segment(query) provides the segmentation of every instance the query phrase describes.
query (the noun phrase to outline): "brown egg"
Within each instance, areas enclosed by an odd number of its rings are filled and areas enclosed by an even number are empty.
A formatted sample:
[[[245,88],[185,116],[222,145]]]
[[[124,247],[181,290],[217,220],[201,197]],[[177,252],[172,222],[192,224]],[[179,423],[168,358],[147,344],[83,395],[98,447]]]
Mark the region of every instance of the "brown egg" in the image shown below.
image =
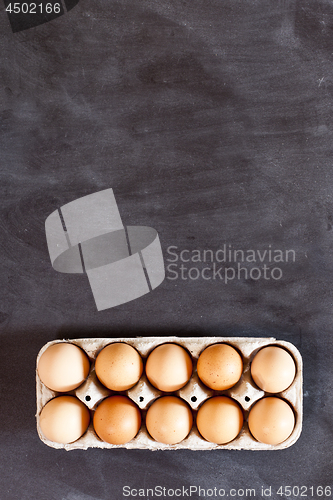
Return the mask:
[[[49,401],[43,408],[39,418],[40,428],[44,436],[51,441],[64,444],[74,442],[82,436],[88,428],[90,421],[90,413],[87,407],[79,400],[73,396],[59,396]]]
[[[148,409],[146,417],[146,426],[149,433],[156,441],[166,444],[175,444],[180,442],[186,438],[192,428],[193,418],[190,407],[180,398],[173,396],[166,396],[156,399]]]
[[[93,422],[94,428],[100,439],[108,443],[117,445],[124,444],[132,440],[137,434],[141,425],[141,414],[139,409],[135,403],[126,396],[116,395],[107,398],[101,402],[94,413]]]
[[[198,412],[196,421],[198,430],[203,437],[208,441],[219,444],[225,444],[235,439],[242,429],[243,423],[243,414],[239,405],[231,398],[223,396],[217,396],[209,399],[203,403]]]
[[[95,371],[98,378],[107,388],[116,391],[123,391],[127,390],[135,385],[141,377],[143,369],[143,363],[140,355],[133,347],[125,343],[112,343],[103,348],[97,356],[95,364]]]
[[[82,349],[75,345],[70,343],[61,342],[51,345],[44,351],[39,360],[37,369],[40,379],[46,386],[52,390],[60,392],[67,392],[73,390],[83,383],[89,373],[90,365],[89,358]]]
[[[295,422],[295,416],[290,406],[282,399],[275,397],[267,397],[258,401],[252,408],[249,414],[248,421],[249,428],[254,438],[263,443],[267,444],[276,445],[286,440],[291,434],[294,428]]]
[[[269,346],[261,349],[255,356],[251,365],[251,374],[253,379],[257,386],[266,392],[275,393],[281,392],[288,388],[294,380],[296,372],[296,368],[295,363],[291,355],[283,348],[276,346]]]
[[[146,374],[151,384],[161,391],[170,392],[176,391],[186,385],[191,376],[193,367],[191,358],[189,354],[184,348],[179,345],[170,343],[166,343],[158,346],[151,352],[147,360],[146,367]]]
[[[237,350],[229,345],[220,343],[208,346],[200,355],[198,360],[197,367],[198,376],[202,382],[210,388],[219,391],[228,389],[235,385],[239,380],[242,374],[243,368],[243,364],[242,359]]]

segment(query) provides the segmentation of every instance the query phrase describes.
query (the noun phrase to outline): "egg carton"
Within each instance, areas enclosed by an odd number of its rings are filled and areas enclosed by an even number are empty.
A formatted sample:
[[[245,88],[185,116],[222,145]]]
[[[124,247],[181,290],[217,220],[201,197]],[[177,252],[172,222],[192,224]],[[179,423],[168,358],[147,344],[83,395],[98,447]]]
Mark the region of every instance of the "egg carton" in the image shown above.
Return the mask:
[[[272,338],[212,337],[184,338],[172,336],[168,337],[99,338],[60,340],[50,341],[38,353],[36,367],[40,357],[49,346],[61,342],[70,342],[82,348],[89,357],[91,363],[90,372],[85,382],[76,389],[65,394],[74,395],[86,405],[91,413],[91,421],[88,429],[82,437],[70,444],[59,444],[46,439],[41,431],[39,421],[41,410],[49,400],[61,394],[49,389],[42,383],[36,370],[37,413],[36,411],[37,428],[40,439],[47,445],[54,448],[68,450],[93,448],[116,448],[162,450],[181,449],[202,450],[225,449],[270,450],[285,449],[294,444],[300,436],[302,427],[302,359],[300,353],[293,344]],[[135,438],[123,445],[112,445],[101,440],[94,431],[92,420],[93,413],[100,402],[107,397],[116,393],[106,388],[97,379],[94,366],[96,357],[100,350],[109,344],[115,342],[124,342],[134,347],[140,354],[144,361],[156,346],[167,343],[175,343],[185,348],[192,355],[193,373],[187,385],[172,394],[180,397],[191,407],[194,417],[194,424],[187,438],[177,444],[169,445],[155,441],[148,433],[145,426],[145,413],[153,401],[166,394],[151,386],[144,373],[136,385],[123,393],[136,403],[142,414],[142,425]],[[296,375],[292,384],[284,391],[273,395],[285,399],[293,408],[295,416],[295,426],[291,435],[283,442],[277,445],[264,444],[255,440],[250,433],[247,422],[249,411],[258,400],[269,394],[258,388],[252,379],[250,372],[250,364],[257,351],[267,345],[283,346],[293,356],[296,366]],[[199,433],[195,424],[196,411],[206,399],[217,395],[226,395],[237,401],[243,409],[244,417],[244,425],[239,435],[232,441],[223,445],[214,444],[203,439]],[[199,355],[208,346],[217,343],[226,343],[237,349],[242,355],[244,367],[242,377],[234,387],[224,391],[214,391],[205,386],[198,378],[196,366]]]

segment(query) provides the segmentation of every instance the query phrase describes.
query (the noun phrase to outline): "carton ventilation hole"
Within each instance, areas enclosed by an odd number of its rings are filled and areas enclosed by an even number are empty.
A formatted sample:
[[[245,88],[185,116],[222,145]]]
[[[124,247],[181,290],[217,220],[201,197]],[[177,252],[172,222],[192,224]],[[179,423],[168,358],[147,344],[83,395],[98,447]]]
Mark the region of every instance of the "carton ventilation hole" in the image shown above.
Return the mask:
[[[85,401],[89,402],[91,399],[92,398],[88,395],[86,396],[85,397]]]
[[[192,402],[196,402],[197,401],[197,397],[196,396],[192,396],[191,399]]]
[[[140,396],[139,399],[140,402],[143,402],[144,401],[144,397],[142,396]]]
[[[250,397],[249,396],[245,396],[245,398],[244,398],[246,402],[249,402],[250,401]]]

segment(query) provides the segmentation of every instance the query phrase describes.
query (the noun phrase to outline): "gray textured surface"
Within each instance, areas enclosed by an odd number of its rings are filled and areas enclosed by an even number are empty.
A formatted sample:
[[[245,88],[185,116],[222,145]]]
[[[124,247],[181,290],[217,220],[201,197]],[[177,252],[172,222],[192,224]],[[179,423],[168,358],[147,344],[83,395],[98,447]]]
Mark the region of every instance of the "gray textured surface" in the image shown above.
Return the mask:
[[[97,500],[119,498],[124,484],[140,487],[191,485],[233,488],[289,485],[328,485],[332,479],[332,241],[333,203],[332,198],[333,2],[327,1],[149,1],[144,2],[83,0],[70,13],[35,29],[13,34],[4,11],[0,13],[1,126],[0,147],[1,237],[0,338],[2,351],[1,378],[0,482],[2,499]],[[49,449],[39,441],[35,427],[34,361],[40,348],[50,339],[68,337],[162,335],[233,335],[272,336],[293,342],[301,351],[305,366],[305,420],[301,439],[289,450],[273,452],[161,452],[96,450],[65,452]],[[219,281],[166,281],[154,292],[123,306],[97,313],[86,277],[58,274],[50,265],[44,232],[44,220],[56,208],[79,197],[112,186],[125,225],[149,225],[158,231],[164,252],[170,244],[189,249],[217,248],[226,243],[238,248],[294,248],[297,262],[283,266],[284,276],[280,281],[240,280],[225,285]]]

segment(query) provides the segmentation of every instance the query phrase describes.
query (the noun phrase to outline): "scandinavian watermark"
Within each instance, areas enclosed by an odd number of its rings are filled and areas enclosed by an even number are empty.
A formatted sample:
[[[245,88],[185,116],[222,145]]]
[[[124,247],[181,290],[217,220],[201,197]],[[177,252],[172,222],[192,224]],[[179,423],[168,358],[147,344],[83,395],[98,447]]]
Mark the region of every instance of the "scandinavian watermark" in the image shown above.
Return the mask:
[[[332,487],[329,485],[324,486],[296,485],[279,485],[275,488],[268,485],[257,486],[257,488],[246,487],[236,488],[230,488],[215,486],[203,487],[199,485],[192,485],[173,487],[167,487],[159,485],[152,488],[148,487],[133,487],[125,484],[122,489],[122,497],[133,498],[139,497],[147,499],[164,498],[188,498],[192,497],[199,498],[271,498],[284,498],[289,497],[295,499],[300,497],[315,498],[328,498],[332,496]]]
[[[253,248],[249,249],[239,249],[230,244],[225,243],[217,249],[187,249],[172,245],[167,248],[166,264],[166,278],[169,280],[199,280],[212,281],[219,280],[226,284],[238,280],[251,280],[253,281],[264,280],[280,281],[283,277],[283,267],[296,262],[296,252],[292,249],[284,249],[274,248],[270,243],[266,248],[257,249]]]
[[[132,498],[137,497],[152,498],[170,498],[174,497],[183,498],[193,497],[193,496],[206,498],[209,497],[218,498],[229,497],[237,497],[254,498],[256,495],[256,490],[253,488],[232,488],[227,490],[224,488],[217,487],[205,488],[195,485],[170,488],[160,485],[158,485],[153,488],[133,488],[128,485],[124,486],[122,491],[123,497],[128,497]]]

